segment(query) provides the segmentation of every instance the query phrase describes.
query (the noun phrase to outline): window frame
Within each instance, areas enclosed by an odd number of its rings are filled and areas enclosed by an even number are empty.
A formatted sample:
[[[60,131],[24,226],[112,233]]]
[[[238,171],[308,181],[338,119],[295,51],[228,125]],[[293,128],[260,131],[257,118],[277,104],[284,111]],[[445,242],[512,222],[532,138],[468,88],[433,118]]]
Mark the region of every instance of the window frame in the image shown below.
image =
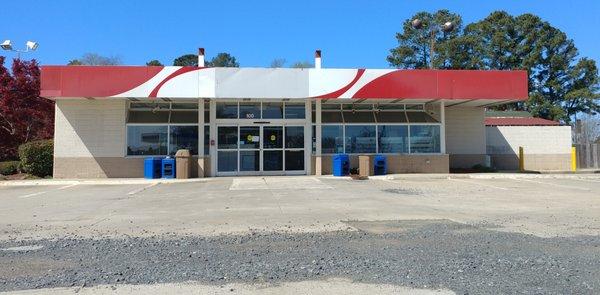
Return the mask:
[[[440,146],[440,152],[428,153],[418,153],[412,151],[411,142],[411,126],[438,126],[441,130],[441,123],[322,123],[321,126],[342,126],[343,149],[343,153],[351,155],[364,155],[362,154],[371,155],[377,154],[386,155],[442,155]],[[375,135],[376,153],[347,153],[346,150],[346,134],[345,130],[347,125],[366,125],[375,126]],[[378,126],[387,126],[385,125],[402,126],[407,126],[408,131],[407,135],[408,143],[408,153],[383,153],[379,152],[379,144],[378,140],[379,136],[379,130]],[[333,155],[337,153],[323,153],[322,151],[321,155]],[[439,141],[441,144],[441,138],[442,134],[440,132],[439,137],[440,135]],[[311,124],[316,127],[316,124]]]

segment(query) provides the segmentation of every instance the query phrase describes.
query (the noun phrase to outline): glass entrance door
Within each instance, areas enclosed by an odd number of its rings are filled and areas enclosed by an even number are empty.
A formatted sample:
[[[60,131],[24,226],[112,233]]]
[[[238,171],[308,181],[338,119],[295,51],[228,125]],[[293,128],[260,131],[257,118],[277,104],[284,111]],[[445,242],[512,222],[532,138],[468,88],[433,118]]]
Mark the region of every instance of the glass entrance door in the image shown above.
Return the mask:
[[[261,144],[260,137],[260,126],[239,126],[239,169],[240,173],[255,174],[251,172],[256,172],[260,171],[260,148]]]
[[[278,171],[283,171],[283,126],[263,126],[263,170],[272,173]]]
[[[218,175],[272,175],[305,174],[305,165],[304,126],[262,125],[240,125],[238,126],[217,126],[217,171]]]

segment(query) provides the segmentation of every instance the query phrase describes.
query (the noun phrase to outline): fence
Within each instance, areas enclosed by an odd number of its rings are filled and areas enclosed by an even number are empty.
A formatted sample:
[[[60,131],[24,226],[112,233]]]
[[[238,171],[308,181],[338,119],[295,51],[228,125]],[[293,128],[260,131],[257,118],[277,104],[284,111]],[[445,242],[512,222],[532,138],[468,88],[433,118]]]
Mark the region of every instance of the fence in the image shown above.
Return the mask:
[[[594,168],[600,168],[600,144],[594,143],[596,144],[576,144],[572,145],[577,148],[577,169]]]

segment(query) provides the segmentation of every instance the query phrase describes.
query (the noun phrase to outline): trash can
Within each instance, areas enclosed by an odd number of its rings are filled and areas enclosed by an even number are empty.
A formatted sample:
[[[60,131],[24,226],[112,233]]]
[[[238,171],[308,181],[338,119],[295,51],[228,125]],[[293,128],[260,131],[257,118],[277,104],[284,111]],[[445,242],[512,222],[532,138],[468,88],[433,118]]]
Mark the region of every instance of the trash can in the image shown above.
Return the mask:
[[[144,159],[144,178],[149,179],[160,178],[161,176],[161,164],[162,158],[158,157],[148,157]]]
[[[387,174],[387,160],[386,156],[382,155],[376,155],[373,162],[374,162],[374,175],[383,175]]]
[[[179,179],[186,179],[190,178],[191,172],[191,156],[190,151],[185,149],[182,149],[177,151],[175,155],[176,163],[176,178]]]
[[[332,168],[334,177],[335,176],[344,176],[349,175],[349,156],[346,154],[337,154],[333,156],[332,164],[333,166]]]
[[[162,169],[161,167],[162,178],[169,178],[167,179],[175,178],[175,159],[170,157],[165,157],[167,158],[162,159],[161,164]]]
[[[362,176],[367,177],[373,175],[373,167],[371,164],[372,157],[367,155],[359,155],[359,176]]]

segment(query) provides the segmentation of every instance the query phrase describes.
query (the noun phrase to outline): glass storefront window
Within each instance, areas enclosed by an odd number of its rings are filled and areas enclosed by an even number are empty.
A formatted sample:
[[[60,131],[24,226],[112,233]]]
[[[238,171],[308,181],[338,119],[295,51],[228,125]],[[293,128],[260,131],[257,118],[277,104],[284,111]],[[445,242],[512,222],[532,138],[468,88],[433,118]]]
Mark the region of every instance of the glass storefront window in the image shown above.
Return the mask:
[[[218,127],[218,132],[217,130],[218,136],[218,149],[237,149],[238,147],[238,127],[231,126],[231,127],[227,126],[229,127]]]
[[[169,154],[173,155],[180,149],[185,149],[189,150],[192,155],[198,155],[198,126],[169,126]]]
[[[238,106],[236,102],[230,103],[222,102],[218,102],[216,105],[216,118],[221,119],[237,119],[238,117]]]
[[[263,148],[268,149],[279,149],[283,148],[283,128],[280,126],[264,126],[263,129]]]
[[[305,104],[301,103],[286,103],[285,106],[285,118],[288,119],[304,119],[305,117]]]
[[[440,126],[436,125],[411,125],[410,128],[410,153],[440,153]]]
[[[297,151],[291,150],[293,151],[287,150],[285,152],[285,170],[288,171],[293,171],[304,170],[304,152],[303,150]]]
[[[322,154],[329,154],[342,153],[344,152],[343,137],[343,130],[341,125],[321,125],[322,132],[321,136]]]
[[[217,159],[218,165],[217,163],[217,168],[218,172],[233,172],[237,171],[237,167],[238,153],[237,151],[219,151],[218,154]]]
[[[204,127],[204,155],[209,155],[210,151],[210,126],[206,125]]]
[[[164,126],[127,126],[127,155],[167,155],[167,137],[168,129],[166,125]]]
[[[255,151],[249,150],[251,151],[240,151],[240,171],[260,171],[260,151],[256,150]]]
[[[263,151],[263,170],[266,171],[279,171],[283,170],[283,151],[281,150],[267,150]]]
[[[172,123],[198,123],[198,112],[197,110],[195,111],[173,111],[171,112],[170,121]]]
[[[242,119],[260,119],[261,117],[260,103],[240,103],[239,110],[239,118]]]
[[[130,110],[128,113],[127,123],[169,123],[169,111],[160,111],[144,110],[146,111],[138,110]]]
[[[304,148],[304,127],[302,126],[286,126],[285,129],[285,147],[288,148]]]
[[[376,129],[374,125],[345,125],[345,153],[376,153]]]
[[[282,119],[283,117],[283,103],[279,102],[263,102],[262,105],[262,118],[265,119]]]
[[[377,125],[378,137],[378,141],[379,153],[408,153],[408,126],[404,125]]]
[[[256,126],[241,126],[240,129],[239,144],[240,142],[240,149],[260,149],[260,127]]]

